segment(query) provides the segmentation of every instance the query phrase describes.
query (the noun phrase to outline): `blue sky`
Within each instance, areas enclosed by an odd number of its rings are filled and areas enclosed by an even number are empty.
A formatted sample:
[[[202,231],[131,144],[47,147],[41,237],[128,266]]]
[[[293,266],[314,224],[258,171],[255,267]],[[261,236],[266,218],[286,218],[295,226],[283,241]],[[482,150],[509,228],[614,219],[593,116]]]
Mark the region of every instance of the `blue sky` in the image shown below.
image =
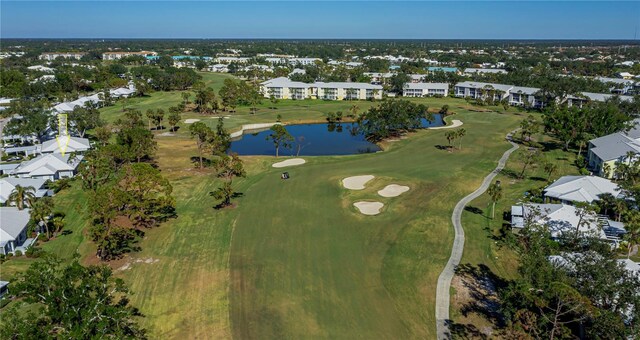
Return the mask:
[[[592,1],[546,2],[540,1],[500,2],[478,1],[467,2],[457,1],[375,1],[334,2],[330,1],[290,1],[286,2],[264,1],[253,2],[191,1],[2,1],[0,3],[0,37],[5,38],[267,38],[350,38],[459,39],[633,39],[636,29],[640,38],[640,2]]]

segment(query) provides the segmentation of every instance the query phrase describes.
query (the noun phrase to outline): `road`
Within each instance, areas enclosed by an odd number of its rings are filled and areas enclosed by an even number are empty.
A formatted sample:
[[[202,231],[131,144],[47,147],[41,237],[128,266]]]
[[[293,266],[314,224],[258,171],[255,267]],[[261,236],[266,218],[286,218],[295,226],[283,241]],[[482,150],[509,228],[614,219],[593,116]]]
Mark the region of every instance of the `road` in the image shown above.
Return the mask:
[[[450,287],[452,279],[455,273],[455,269],[461,260],[463,253],[465,238],[461,222],[461,217],[465,206],[473,200],[483,194],[504,167],[510,155],[520,147],[512,141],[512,135],[519,129],[517,129],[507,134],[506,139],[511,143],[512,147],[504,153],[500,159],[496,168],[488,175],[484,179],[480,187],[457,203],[452,214],[452,222],[454,226],[455,236],[452,251],[449,259],[438,279],[436,295],[436,326],[438,339],[451,339],[451,334],[449,329],[450,317],[449,319],[450,299]]]

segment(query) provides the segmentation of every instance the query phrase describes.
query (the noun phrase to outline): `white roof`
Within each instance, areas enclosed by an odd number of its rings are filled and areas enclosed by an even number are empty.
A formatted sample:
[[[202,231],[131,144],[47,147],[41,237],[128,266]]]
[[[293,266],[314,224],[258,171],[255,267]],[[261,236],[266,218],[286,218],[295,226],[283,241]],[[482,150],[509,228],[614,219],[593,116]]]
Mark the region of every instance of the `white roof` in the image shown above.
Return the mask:
[[[292,88],[308,88],[312,87],[312,85],[307,83],[295,81],[291,81],[289,78],[285,77],[279,77],[269,80],[268,80],[262,83],[262,85],[266,87],[270,87],[285,88],[285,87]]]
[[[322,82],[308,83],[293,81],[286,77],[279,77],[263,82],[262,85],[269,88],[273,87],[280,88],[343,88],[366,89],[375,89],[382,90],[382,86],[378,85],[374,85],[366,83],[344,82]]]
[[[30,219],[29,209],[18,210],[16,207],[0,207],[0,243],[4,243],[7,241],[15,240],[26,227]]]
[[[47,190],[43,188],[46,180],[42,178],[26,178],[7,177],[0,179],[0,204],[4,204],[8,199],[10,195],[18,184],[22,187],[28,187],[30,186],[34,188],[36,197],[41,197],[46,196]]]
[[[541,90],[538,88],[529,87],[513,86],[510,91],[510,93],[520,93],[528,95],[532,95]]]
[[[582,217],[582,222],[577,213],[578,211],[576,207],[563,204],[541,204],[527,203],[522,206],[524,219],[531,218],[535,218],[534,222],[540,225],[544,225],[548,228],[553,238],[557,238],[568,232],[573,232],[577,228],[580,233],[592,235],[603,239],[607,239],[605,233],[599,226],[597,218],[594,214],[588,214]],[[538,216],[533,216],[536,212],[540,215]]]
[[[35,66],[30,66],[26,69],[33,70],[44,72],[54,72],[55,70],[55,69],[41,65],[33,65]]]
[[[89,140],[85,138],[73,137],[69,137],[69,142],[65,151],[70,153],[73,152],[81,152],[89,150],[90,148]],[[52,139],[42,143],[41,152],[44,153],[54,153],[59,154],[61,153],[60,146],[57,139]]]
[[[403,87],[406,89],[420,89],[424,90],[433,89],[442,89],[446,91],[448,90],[449,84],[447,83],[408,83]]]
[[[464,82],[458,83],[454,86],[459,87],[465,87],[469,88],[482,89],[486,87],[491,87],[497,90],[502,90],[500,91],[508,92],[515,87],[512,85],[496,84],[492,83],[474,82],[470,81],[466,81]]]
[[[615,197],[619,196],[621,191],[616,183],[604,178],[593,176],[563,176],[545,189],[545,196],[555,198],[561,200],[575,202],[583,202],[590,203],[599,199],[599,195],[609,193]]]
[[[15,169],[10,174],[22,174],[30,176],[40,176],[53,175],[60,171],[73,171],[77,166],[82,158],[82,156],[77,156],[75,161],[70,164],[67,163],[70,157],[69,153],[62,156],[63,155],[55,153],[42,155],[22,163]]]
[[[464,73],[508,73],[506,70],[502,69],[495,69],[475,68],[466,68],[464,71]]]
[[[351,88],[356,89],[374,89],[381,90],[384,88],[380,85],[375,85],[367,83],[345,82],[317,82],[313,83],[313,87],[324,88],[343,88],[347,89]]]

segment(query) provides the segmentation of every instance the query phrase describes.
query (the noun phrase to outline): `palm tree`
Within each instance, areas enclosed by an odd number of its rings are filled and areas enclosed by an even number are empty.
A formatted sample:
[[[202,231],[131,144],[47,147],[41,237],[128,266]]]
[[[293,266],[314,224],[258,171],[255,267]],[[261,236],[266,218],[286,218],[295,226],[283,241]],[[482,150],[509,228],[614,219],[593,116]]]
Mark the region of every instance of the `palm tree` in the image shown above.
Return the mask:
[[[459,146],[460,151],[462,148],[462,139],[466,134],[466,130],[464,128],[460,128],[462,129],[457,130],[456,135],[456,137],[460,139]]]
[[[546,162],[544,165],[544,170],[545,172],[548,176],[547,180],[549,181],[551,176],[557,169],[557,165],[553,163],[549,162]]]
[[[356,118],[359,110],[359,106],[354,104],[349,109],[350,113],[351,111],[351,116],[354,118]]]
[[[627,257],[630,257],[633,249],[636,245],[640,244],[640,213],[636,210],[629,210],[625,215],[625,227],[626,233],[623,238],[628,242],[628,252]]]
[[[449,147],[450,149],[452,145],[452,141],[457,137],[457,133],[454,131],[447,131],[445,134],[446,139],[448,140]]]
[[[502,197],[502,189],[501,185],[497,182],[492,184],[491,184],[487,190],[487,192],[490,196],[492,201],[492,219],[496,218],[495,217],[495,206],[498,200],[499,201]]]
[[[49,197],[44,197],[37,201],[32,205],[30,213],[31,218],[36,224],[44,227],[48,238],[52,237],[49,229],[49,225],[48,221],[52,213],[53,203],[52,199]]]
[[[7,200],[7,205],[10,205],[11,203],[15,203],[19,210],[24,210],[25,204],[30,207],[35,200],[36,197],[35,194],[36,191],[34,187],[32,186],[23,187],[17,184],[14,189],[9,196]]]

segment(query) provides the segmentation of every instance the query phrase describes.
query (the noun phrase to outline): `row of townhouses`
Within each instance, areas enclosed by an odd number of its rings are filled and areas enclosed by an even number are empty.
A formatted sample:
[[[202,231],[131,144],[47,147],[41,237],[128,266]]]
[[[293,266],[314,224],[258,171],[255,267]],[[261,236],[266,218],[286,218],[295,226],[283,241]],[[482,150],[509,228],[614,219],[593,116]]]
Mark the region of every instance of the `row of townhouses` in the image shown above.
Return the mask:
[[[484,99],[488,98],[497,101],[508,100],[509,105],[518,106],[527,106],[537,108],[542,108],[545,104],[541,97],[538,95],[540,88],[525,87],[510,85],[467,81],[455,84],[454,91],[454,96],[461,98]],[[590,101],[596,101],[603,102],[616,96],[613,94],[602,94],[598,93],[582,92],[580,96],[569,96],[565,99],[568,106],[581,106]],[[628,96],[617,96],[620,100],[627,101],[632,101],[634,97]]]
[[[261,83],[261,90],[265,98],[274,97],[280,99],[297,99],[295,100],[308,99],[341,100],[359,100],[382,99],[382,86],[365,83],[339,82],[320,82],[308,83],[293,81],[286,77],[279,77]]]

